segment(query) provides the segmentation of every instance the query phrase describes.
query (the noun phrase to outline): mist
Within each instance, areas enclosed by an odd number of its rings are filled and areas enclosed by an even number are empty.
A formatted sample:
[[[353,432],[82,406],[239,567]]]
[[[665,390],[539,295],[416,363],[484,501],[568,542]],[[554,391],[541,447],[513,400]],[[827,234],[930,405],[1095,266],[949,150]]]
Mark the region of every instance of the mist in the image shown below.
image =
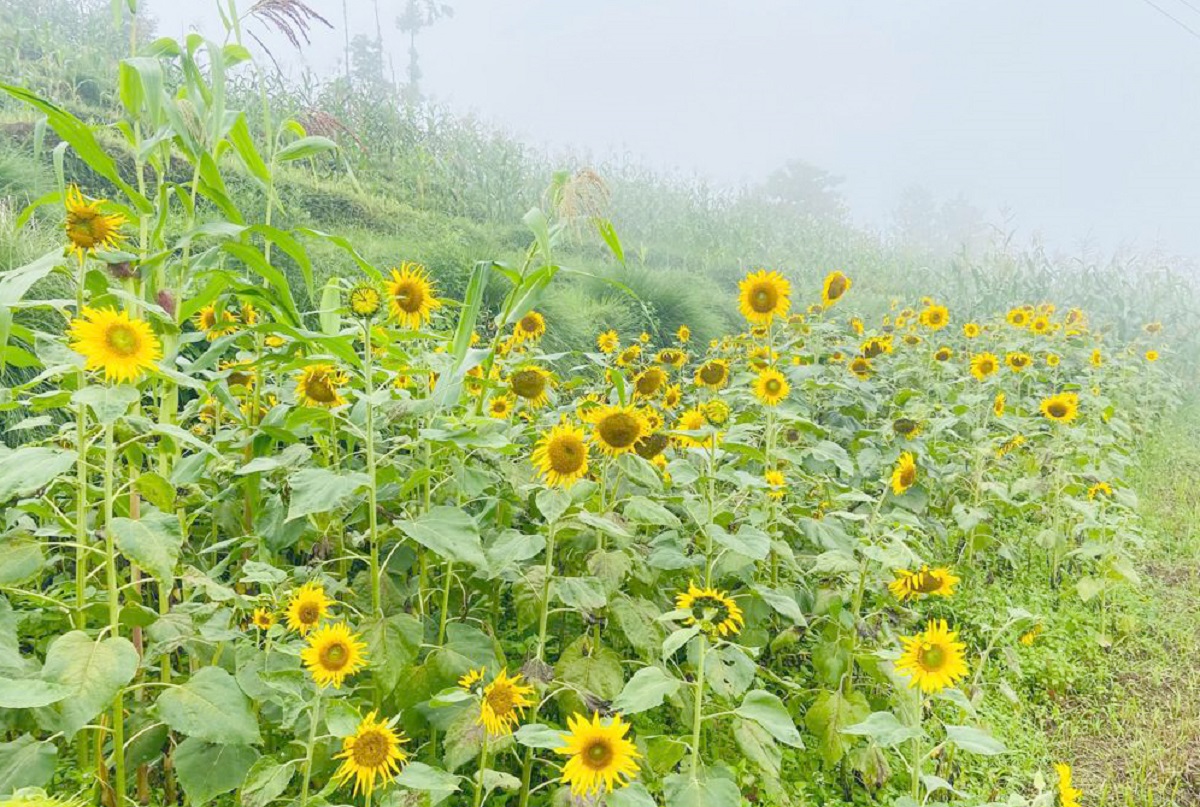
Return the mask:
[[[1200,256],[1200,164],[1194,144],[1200,109],[1195,87],[1200,77],[1200,13],[1183,0],[1128,0],[980,3],[922,0],[901,4],[854,0],[718,2],[714,0],[612,0],[593,4],[532,0],[451,0],[453,13],[420,32],[417,42],[424,95],[463,114],[472,114],[546,150],[629,156],[649,166],[728,184],[757,183],[791,159],[800,159],[837,175],[855,222],[886,232],[900,203],[920,188],[936,201],[960,197],[979,209],[985,219],[1022,240],[1041,238],[1058,251],[1138,249]],[[334,26],[312,30],[313,42],[299,54],[277,33],[249,23],[289,75],[330,76],[343,69],[346,19],[352,34],[376,35],[376,5],[368,0],[314,0],[309,4]],[[215,7],[152,0],[148,7],[168,36],[194,29],[219,38],[221,30]],[[408,40],[393,25],[405,2],[379,0],[379,19],[390,67],[402,83],[408,63]]]

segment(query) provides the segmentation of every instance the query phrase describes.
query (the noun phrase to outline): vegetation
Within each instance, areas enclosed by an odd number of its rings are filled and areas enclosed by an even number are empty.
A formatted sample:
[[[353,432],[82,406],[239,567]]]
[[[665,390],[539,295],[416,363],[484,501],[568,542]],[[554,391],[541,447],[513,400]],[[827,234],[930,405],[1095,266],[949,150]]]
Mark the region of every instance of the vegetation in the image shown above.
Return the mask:
[[[299,40],[315,18],[296,2],[227,9],[228,42],[156,40],[121,6],[121,38],[73,35],[115,25],[111,10],[65,3],[6,9],[17,25],[0,182],[8,199],[0,309],[8,447],[0,448],[0,795],[18,803],[473,804],[607,803],[616,807],[836,803],[1064,805],[1129,794],[1097,790],[1093,733],[1046,730],[1081,706],[1095,706],[1152,636],[1187,652],[1186,609],[1159,611],[1139,560],[1185,555],[1190,538],[1158,539],[1196,516],[1189,488],[1154,488],[1166,468],[1194,480],[1194,459],[1163,440],[1162,427],[1194,431],[1194,419],[1172,414],[1191,391],[1185,364],[1196,297],[1178,273],[1120,265],[1066,267],[1006,248],[947,259],[854,230],[828,195],[830,179],[793,164],[758,188],[730,195],[624,168],[558,172],[511,140],[411,103],[389,110],[354,72],[306,94],[258,71],[245,44],[246,26],[263,19]],[[1145,772],[1137,797],[1183,798]],[[1142,517],[1138,490],[1163,501],[1172,519]],[[1161,755],[1158,769],[1178,778],[1184,756]],[[1153,737],[1159,723],[1113,720]]]

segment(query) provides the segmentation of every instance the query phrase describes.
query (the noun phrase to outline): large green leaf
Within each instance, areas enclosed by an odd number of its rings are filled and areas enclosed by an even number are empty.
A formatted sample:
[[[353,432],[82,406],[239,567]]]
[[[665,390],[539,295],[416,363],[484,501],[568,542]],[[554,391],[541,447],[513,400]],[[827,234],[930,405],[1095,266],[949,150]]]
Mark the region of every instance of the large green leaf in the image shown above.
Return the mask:
[[[277,798],[285,791],[300,761],[292,760],[282,763],[271,757],[262,757],[255,762],[245,777],[240,796],[242,807],[264,807]]]
[[[65,699],[71,695],[73,690],[65,685],[40,679],[16,679],[0,677],[0,709],[26,709],[47,706]]]
[[[409,671],[409,667],[417,657],[423,636],[423,625],[420,620],[409,614],[400,613],[366,623],[363,627],[363,635],[367,644],[369,665],[386,692],[391,692]]]
[[[845,728],[863,721],[871,710],[863,694],[855,691],[846,696],[839,690],[821,692],[805,715],[805,726],[819,739],[818,749],[823,759],[829,764],[836,764],[845,753],[846,745],[843,734]]]
[[[446,559],[468,563],[477,568],[486,569],[488,564],[482,547],[478,524],[470,515],[458,508],[446,506],[436,506],[414,520],[400,520],[395,523],[408,537]]]
[[[118,548],[133,563],[147,571],[163,584],[169,586],[173,580],[183,541],[183,537],[178,517],[173,514],[156,512],[144,514],[140,519],[114,518],[111,526]]]
[[[881,747],[890,748],[905,742],[916,737],[922,736],[923,732],[917,727],[904,725],[892,712],[880,711],[871,713],[865,721],[843,728],[842,733],[850,735],[867,736],[874,740]]]
[[[338,507],[348,500],[355,492],[370,483],[369,476],[361,473],[349,473],[341,474],[322,468],[304,468],[290,475],[288,481],[291,488],[291,498],[287,517],[287,521],[313,514],[327,512]]]
[[[56,249],[25,265],[7,271],[0,275],[0,309],[6,309],[19,303],[31,287],[63,263],[63,250]]]
[[[612,709],[623,714],[634,714],[658,707],[668,697],[678,691],[683,682],[666,673],[662,668],[655,666],[648,666],[637,671],[625,685],[620,694],[613,700]]]
[[[191,803],[195,805],[202,805],[210,802],[217,796],[240,787],[246,779],[248,773],[258,758],[258,752],[245,745],[229,745],[206,742],[191,736],[179,745],[174,754],[175,770],[180,784]]]
[[[803,742],[790,714],[779,697],[764,690],[752,690],[745,695],[742,703],[735,711],[739,716],[755,721],[769,732],[778,741],[797,748],[803,748]]]
[[[46,727],[72,735],[87,724],[110,704],[119,691],[133,679],[139,665],[139,656],[133,645],[125,638],[111,637],[96,641],[81,631],[71,631],[59,637],[50,644],[42,671],[43,680],[67,688],[70,696],[38,712],[39,720]]]
[[[248,698],[242,692],[233,676],[220,667],[203,667],[184,684],[165,690],[157,701],[157,710],[161,719],[173,729],[194,738],[215,743],[254,744],[260,742],[259,729]]]
[[[43,488],[75,464],[76,452],[46,447],[27,446],[14,450],[0,445],[0,504],[14,498],[28,496]]]
[[[986,731],[975,727],[946,724],[944,727],[946,731],[947,740],[965,751],[987,756],[1003,754],[1007,752],[1006,746]]]
[[[690,773],[676,773],[664,778],[664,794],[667,807],[738,807],[741,803],[741,795],[735,782],[727,778],[709,775],[702,771],[698,777]]]
[[[12,796],[16,791],[25,788],[33,788],[45,786],[54,774],[57,758],[57,748],[53,742],[37,740],[30,735],[26,734],[9,743],[0,743],[0,798]]]

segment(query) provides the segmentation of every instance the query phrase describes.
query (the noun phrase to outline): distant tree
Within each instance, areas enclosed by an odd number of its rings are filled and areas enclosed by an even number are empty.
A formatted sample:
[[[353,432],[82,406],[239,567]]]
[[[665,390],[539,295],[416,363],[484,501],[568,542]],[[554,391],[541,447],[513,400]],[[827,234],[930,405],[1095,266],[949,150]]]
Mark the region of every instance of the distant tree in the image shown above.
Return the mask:
[[[447,3],[437,2],[437,0],[407,0],[404,10],[396,21],[396,27],[403,33],[409,35],[409,65],[407,69],[407,84],[405,88],[405,99],[410,103],[418,103],[423,97],[420,88],[420,80],[422,76],[416,44],[416,38],[420,31],[431,26],[440,19],[453,16],[453,8]]]
[[[982,210],[974,205],[961,193],[940,203],[929,189],[915,184],[903,191],[899,202],[892,214],[892,237],[900,243],[932,251],[940,255],[955,253],[965,248],[973,250],[984,245],[991,234]]]
[[[838,188],[845,179],[801,160],[792,160],[771,173],[757,189],[757,195],[772,203],[789,206],[801,215],[820,220],[844,220],[849,212],[844,196]]]

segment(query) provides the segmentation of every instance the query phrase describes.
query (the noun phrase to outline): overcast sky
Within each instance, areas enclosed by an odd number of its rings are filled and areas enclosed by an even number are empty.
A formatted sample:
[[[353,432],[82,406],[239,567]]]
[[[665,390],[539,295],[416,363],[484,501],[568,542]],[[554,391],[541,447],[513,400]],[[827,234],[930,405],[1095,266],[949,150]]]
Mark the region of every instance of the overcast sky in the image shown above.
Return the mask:
[[[1041,231],[1051,243],[1068,250],[1085,241],[1105,249],[1131,244],[1200,256],[1200,0],[448,0],[456,13],[423,33],[418,42],[426,92],[454,109],[471,112],[548,149],[571,145],[598,154],[627,153],[650,165],[730,183],[756,181],[789,159],[801,158],[847,178],[844,188],[857,219],[883,225],[905,187],[920,183],[942,198],[962,193],[997,220],[1003,206],[1014,211],[1021,236]],[[342,0],[306,0],[340,29],[319,31],[305,58],[315,71],[329,73],[342,64]],[[217,34],[208,1],[149,0],[163,33],[177,35],[190,25]],[[405,0],[378,0],[398,73],[407,63],[407,48],[391,26]],[[374,33],[373,0],[347,0],[353,32]]]

